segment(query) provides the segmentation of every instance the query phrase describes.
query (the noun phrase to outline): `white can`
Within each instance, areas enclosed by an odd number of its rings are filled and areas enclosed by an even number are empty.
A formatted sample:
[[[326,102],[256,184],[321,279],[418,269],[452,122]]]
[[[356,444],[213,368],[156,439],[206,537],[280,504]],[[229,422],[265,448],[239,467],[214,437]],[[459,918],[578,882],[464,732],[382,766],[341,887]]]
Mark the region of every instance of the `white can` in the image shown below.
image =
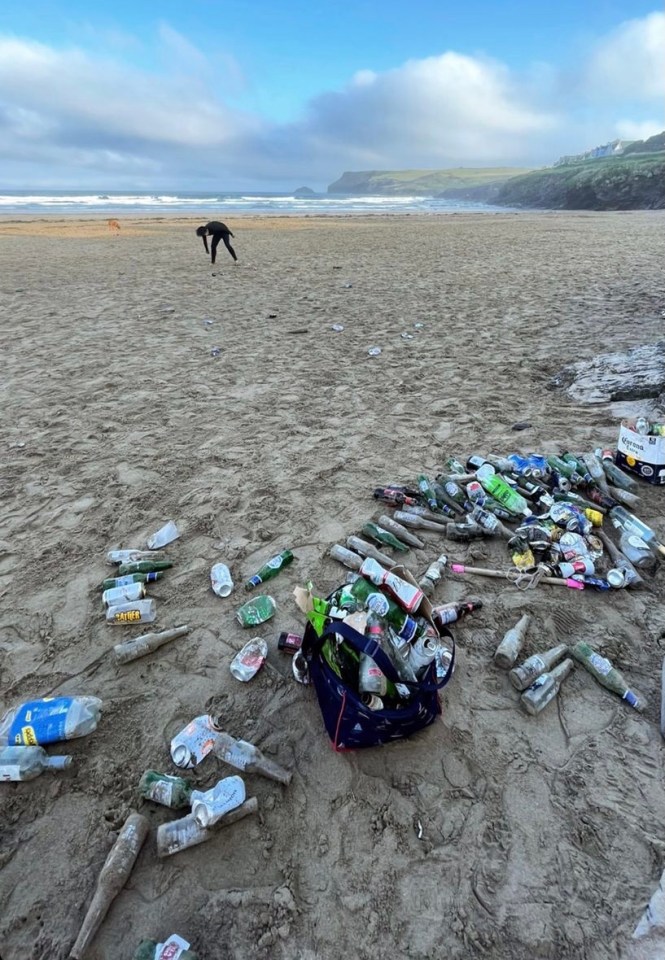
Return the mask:
[[[217,563],[212,566],[210,573],[212,589],[215,594],[221,597],[226,597],[230,595],[234,587],[234,585],[229,567],[222,563]]]

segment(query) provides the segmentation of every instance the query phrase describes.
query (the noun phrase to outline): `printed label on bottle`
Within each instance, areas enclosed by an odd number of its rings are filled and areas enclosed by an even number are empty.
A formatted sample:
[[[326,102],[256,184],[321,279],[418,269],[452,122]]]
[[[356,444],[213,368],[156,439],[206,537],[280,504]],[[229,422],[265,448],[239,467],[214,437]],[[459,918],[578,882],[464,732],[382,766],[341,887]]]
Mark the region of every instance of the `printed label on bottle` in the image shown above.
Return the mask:
[[[611,663],[605,658],[596,653],[592,653],[589,657],[589,664],[603,676],[607,676],[613,668]]]
[[[632,707],[637,708],[638,702],[638,698],[632,691],[628,690],[624,694],[622,698]],[[0,768],[0,779],[2,779],[1,772],[2,768]]]
[[[116,612],[113,617],[114,621],[119,622],[133,622],[140,621],[141,617],[141,611],[136,609],[132,610]]]
[[[179,960],[183,952],[189,949],[190,943],[177,935],[171,935],[166,942],[157,946],[155,954],[155,960]]]
[[[7,735],[7,743],[14,745],[23,745],[32,746],[61,740],[65,739],[65,729],[67,716],[74,699],[70,697],[61,697],[27,702],[19,707]]]
[[[366,599],[365,604],[368,609],[380,616],[385,616],[389,612],[390,606],[389,600],[382,593],[371,593]]]
[[[173,790],[174,784],[166,781],[160,780],[151,785],[148,796],[152,800],[165,806],[170,807],[173,799]]]
[[[0,765],[0,782],[16,781],[20,780],[20,764],[14,764],[12,765]]]
[[[225,758],[229,764],[239,769],[244,770],[249,762],[249,758],[245,756],[245,755],[241,749],[237,747],[233,747],[226,753]]]
[[[274,557],[267,561],[266,566],[271,569],[278,569],[282,566],[283,558],[279,555]]]

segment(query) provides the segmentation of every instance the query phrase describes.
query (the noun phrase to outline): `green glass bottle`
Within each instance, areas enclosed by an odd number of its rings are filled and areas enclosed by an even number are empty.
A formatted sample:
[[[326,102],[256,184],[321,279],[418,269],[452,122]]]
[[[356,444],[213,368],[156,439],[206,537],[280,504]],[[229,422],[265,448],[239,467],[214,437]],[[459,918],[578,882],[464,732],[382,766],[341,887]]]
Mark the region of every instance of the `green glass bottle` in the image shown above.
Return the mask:
[[[146,770],[142,776],[138,787],[140,796],[170,808],[177,809],[189,807],[192,789],[192,785],[186,780],[180,777],[162,774],[153,770]]]
[[[437,510],[437,500],[428,478],[424,475],[419,475],[417,479],[418,481],[418,486],[426,501],[431,510]]]
[[[391,625],[401,638],[410,641],[415,638],[419,631],[418,623],[403,610],[390,598],[385,595],[380,589],[363,577],[359,577],[348,588],[348,592],[356,599],[367,605],[368,609],[382,617]]]
[[[142,560],[121,564],[118,569],[118,573],[120,576],[137,573],[151,573],[159,571],[163,571],[172,567],[173,563],[169,561],[164,561]]]
[[[468,472],[462,463],[454,457],[449,457],[445,462],[444,466],[446,471],[450,474],[464,475]]]
[[[587,643],[579,640],[572,648],[571,652],[573,657],[584,666],[587,671],[591,673],[602,686],[619,696],[639,712],[643,711],[646,705],[644,699],[637,693],[630,688],[619,671],[614,668],[610,661],[600,655]]]
[[[117,587],[127,586],[132,583],[150,583],[155,582],[163,576],[163,571],[148,573],[139,573],[129,574],[114,578],[108,578],[103,581],[101,588],[103,590],[113,589]]]
[[[255,587],[275,577],[279,572],[293,561],[294,557],[291,551],[287,549],[272,558],[254,575],[245,583],[245,590],[250,591]]]
[[[184,950],[180,949],[177,953],[173,952],[173,946],[170,953],[163,953],[160,947],[168,950],[171,945],[167,940],[167,944],[161,944],[157,941],[153,940],[142,940],[139,944],[132,960],[161,960],[162,957],[172,957],[177,955],[178,960],[199,960],[199,955],[187,949]],[[173,940],[173,938],[168,939]]]
[[[399,552],[406,552],[410,548],[406,545],[390,532],[370,521],[363,526],[361,531],[363,535],[369,537],[377,542],[391,547]]]

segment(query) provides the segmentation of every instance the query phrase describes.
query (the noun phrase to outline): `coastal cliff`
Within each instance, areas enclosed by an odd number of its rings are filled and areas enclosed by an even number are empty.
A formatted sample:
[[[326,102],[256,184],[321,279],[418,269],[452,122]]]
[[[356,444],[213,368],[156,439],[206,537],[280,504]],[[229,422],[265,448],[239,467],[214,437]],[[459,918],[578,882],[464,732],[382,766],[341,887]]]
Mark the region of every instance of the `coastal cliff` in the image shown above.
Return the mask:
[[[597,159],[536,171],[508,180],[497,189],[490,201],[503,206],[571,210],[600,210],[665,209],[665,153],[635,153],[602,160]]]
[[[437,196],[450,189],[471,190],[492,185],[496,187],[511,178],[528,172],[528,168],[514,168],[454,168],[438,170],[370,171],[347,171],[326,189],[328,194],[387,196]]]

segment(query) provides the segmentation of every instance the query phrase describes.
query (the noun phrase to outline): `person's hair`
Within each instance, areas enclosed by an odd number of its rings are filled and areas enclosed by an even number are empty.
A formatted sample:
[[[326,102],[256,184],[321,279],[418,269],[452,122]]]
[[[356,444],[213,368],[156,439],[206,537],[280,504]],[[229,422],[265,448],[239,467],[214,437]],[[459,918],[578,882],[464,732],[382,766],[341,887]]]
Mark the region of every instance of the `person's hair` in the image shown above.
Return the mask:
[[[207,230],[206,226],[199,226],[196,230],[196,235],[200,237],[205,236]]]

